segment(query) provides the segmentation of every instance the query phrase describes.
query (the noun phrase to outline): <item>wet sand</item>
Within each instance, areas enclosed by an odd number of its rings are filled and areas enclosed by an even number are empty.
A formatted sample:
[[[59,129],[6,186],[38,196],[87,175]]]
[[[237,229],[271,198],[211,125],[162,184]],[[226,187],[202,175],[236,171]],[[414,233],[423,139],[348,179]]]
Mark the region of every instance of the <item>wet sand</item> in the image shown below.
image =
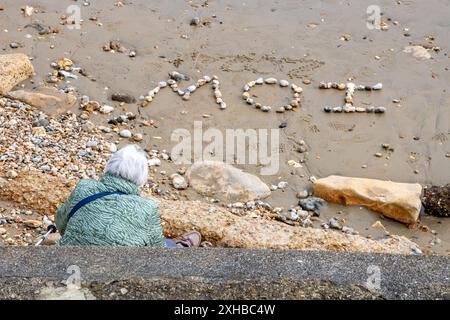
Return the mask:
[[[159,128],[135,127],[145,138],[141,145],[148,149],[171,150],[175,143],[170,142],[170,135],[177,127],[192,130],[194,121],[202,121],[204,130],[210,127],[223,130],[230,128],[278,128],[281,122],[287,121],[288,125],[281,133],[280,170],[277,175],[260,177],[269,185],[284,181],[290,182],[288,190],[274,192],[267,202],[286,208],[296,204],[296,193],[310,187],[309,176],[324,177],[332,174],[435,185],[447,184],[450,180],[450,158],[445,157],[450,150],[450,96],[446,90],[450,82],[448,48],[450,41],[449,4],[445,1],[402,1],[400,5],[390,1],[380,2],[384,20],[390,18],[388,31],[369,30],[366,26],[366,10],[371,1],[334,2],[328,1],[225,1],[190,2],[186,1],[125,1],[125,7],[114,7],[115,1],[91,1],[88,7],[73,1],[31,1],[25,3],[43,11],[27,18],[21,15],[20,6],[25,4],[7,0],[0,5],[0,47],[2,53],[23,52],[34,58],[35,72],[34,83],[24,83],[27,90],[41,85],[51,70],[50,63],[65,57],[70,58],[97,81],[84,77],[71,81],[81,95],[89,95],[91,99],[117,107],[114,116],[130,111],[157,122]],[[219,76],[227,110],[221,112],[215,103],[210,88],[202,88],[186,102],[170,91],[164,91],[146,108],[140,108],[135,104],[120,107],[109,99],[113,92],[126,92],[138,97],[156,86],[158,82],[167,78],[167,73],[175,69],[196,79],[206,74]],[[281,114],[261,112],[245,104],[241,97],[243,84],[260,76],[286,79],[303,87],[302,107],[297,111]],[[321,218],[326,221],[340,211],[347,224],[364,235],[381,236],[385,233],[370,226],[379,219],[391,233],[405,235],[426,247],[434,236],[429,232],[409,229],[400,223],[383,219],[379,214],[357,207],[348,208],[330,205],[323,209]],[[355,94],[355,105],[375,104],[387,107],[387,114],[329,114],[322,112],[325,105],[339,106],[343,104],[344,92],[317,89],[320,81],[346,82],[351,77],[356,84],[383,83],[383,91]],[[424,216],[421,222],[437,232],[442,244],[431,247],[436,253],[447,253],[450,247],[449,220]],[[264,86],[251,90],[263,104],[281,105],[290,101],[290,90]],[[83,23],[80,30],[70,30],[58,24],[67,6],[80,4]],[[426,38],[434,35],[433,45],[441,48],[440,52],[430,52],[432,59],[421,61],[402,51],[409,44],[430,45]],[[131,59],[126,54],[103,52],[102,46],[117,38],[126,47],[137,51],[137,58]],[[23,27],[35,20],[60,29],[60,34],[38,37],[36,30]],[[384,142],[396,148],[388,159],[375,157]],[[90,121],[104,126],[113,115],[96,115]],[[209,21],[210,25],[193,27],[188,24],[196,16]],[[300,155],[296,150],[296,141],[305,140],[309,152]],[[287,165],[288,160],[304,160],[303,169],[294,169]],[[179,166],[164,161],[161,169],[173,174]],[[252,165],[239,165],[246,171],[258,175],[260,168]],[[184,192],[187,199],[201,199],[193,190]],[[22,47],[14,50],[9,47],[10,42],[18,42]],[[339,39],[344,34],[352,35],[350,42]],[[108,141],[117,141],[117,134],[109,134]],[[309,86],[301,83],[305,78],[313,81]],[[400,105],[392,103],[392,99],[401,99]],[[97,17],[99,21],[89,21],[90,17]],[[404,28],[410,28],[406,38]],[[78,106],[73,111],[79,113]]]

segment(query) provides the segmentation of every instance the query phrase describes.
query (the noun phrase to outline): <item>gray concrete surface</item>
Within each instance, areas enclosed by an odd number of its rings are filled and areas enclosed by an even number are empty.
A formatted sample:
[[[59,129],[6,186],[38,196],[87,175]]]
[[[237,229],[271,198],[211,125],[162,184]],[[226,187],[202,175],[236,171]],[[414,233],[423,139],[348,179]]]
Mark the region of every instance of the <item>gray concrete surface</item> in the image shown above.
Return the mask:
[[[450,299],[450,258],[442,256],[409,256],[378,254],[365,254],[300,251],[223,249],[177,250],[143,248],[95,248],[45,247],[35,248],[1,247],[0,252],[0,299],[79,298],[78,294],[70,295],[73,286],[67,287],[62,281],[69,279],[69,283],[76,283],[78,269],[82,283],[81,298],[112,299],[307,299]]]

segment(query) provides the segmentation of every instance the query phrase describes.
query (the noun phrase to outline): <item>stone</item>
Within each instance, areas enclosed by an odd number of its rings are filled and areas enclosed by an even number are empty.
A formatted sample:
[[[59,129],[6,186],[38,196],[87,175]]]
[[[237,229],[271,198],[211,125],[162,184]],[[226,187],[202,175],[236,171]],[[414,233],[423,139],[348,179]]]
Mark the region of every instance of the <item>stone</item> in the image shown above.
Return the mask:
[[[113,95],[112,93],[111,99],[114,101],[121,102],[129,104],[137,102],[136,101],[136,100],[132,95],[124,93],[114,93]]]
[[[18,175],[18,173],[17,172],[13,170],[9,170],[6,174],[6,177],[9,179],[15,179]]]
[[[279,190],[280,189],[286,189],[288,186],[288,182],[282,181],[280,182],[279,182],[277,186]]]
[[[9,92],[7,95],[8,98],[21,101],[38,109],[44,112],[49,115],[57,115],[64,114],[74,106],[77,100],[76,94],[70,93],[64,93],[64,92],[52,87],[41,87],[32,91],[18,90]]]
[[[113,153],[117,152],[117,145],[113,143],[109,146],[109,150],[112,154]]]
[[[279,83],[280,86],[283,87],[287,87],[289,86],[289,82],[286,80],[280,80]]]
[[[309,195],[309,194],[308,190],[304,190],[299,192],[298,192],[296,196],[299,199],[304,199],[308,197]]]
[[[35,220],[27,220],[23,222],[24,224],[25,225],[30,228],[41,228],[43,227],[43,223],[41,221]]]
[[[120,131],[119,135],[123,138],[130,138],[132,137],[132,133],[128,130],[124,130]]]
[[[338,176],[330,176],[326,178],[318,179],[314,184],[314,195],[324,199],[330,202],[346,205],[360,205],[381,213],[385,216],[407,224],[411,224],[417,222],[421,208],[421,198],[422,188],[419,184],[405,183],[401,183],[371,179],[357,178]]]
[[[171,177],[173,187],[178,190],[184,190],[188,188],[188,184],[185,178],[182,176],[178,174],[173,174]]]
[[[150,167],[155,166],[161,166],[161,160],[156,158],[154,159],[152,159],[148,160],[148,164]]]
[[[413,57],[419,60],[426,60],[431,58],[431,56],[427,49],[426,49],[422,46],[417,45],[415,46],[406,46],[403,51],[403,52],[411,54]]]
[[[143,140],[143,135],[139,133],[137,133],[133,135],[133,139],[134,141],[139,142]]]
[[[193,189],[202,195],[219,199],[229,202],[246,202],[258,199],[262,199],[268,197],[271,193],[269,187],[256,176],[252,175],[223,162],[213,161],[196,162],[188,169],[187,174],[188,180]]]
[[[275,78],[267,78],[266,80],[265,78],[265,83],[268,84],[275,84],[279,81]]]
[[[30,60],[26,55],[22,54],[7,54],[5,55],[0,55],[0,95],[5,95],[18,84],[32,76],[34,72],[33,66]]]
[[[114,111],[114,107],[106,105],[105,105],[101,107],[99,111],[104,114],[108,114]]]
[[[326,201],[320,198],[316,197],[308,197],[310,198],[303,199],[298,201],[298,205],[304,210],[313,212],[315,216],[320,216],[320,208],[327,203],[326,202]]]
[[[342,224],[335,218],[334,217],[329,220],[328,224],[330,227],[330,228],[338,230],[342,230],[343,228]]]

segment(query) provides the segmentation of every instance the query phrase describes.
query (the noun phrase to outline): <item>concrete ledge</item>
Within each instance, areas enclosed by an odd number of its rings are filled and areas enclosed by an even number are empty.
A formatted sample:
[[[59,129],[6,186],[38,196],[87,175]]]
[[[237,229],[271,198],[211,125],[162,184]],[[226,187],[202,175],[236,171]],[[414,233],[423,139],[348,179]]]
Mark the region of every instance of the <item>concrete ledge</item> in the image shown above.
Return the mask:
[[[450,299],[450,258],[442,256],[419,256],[349,253],[337,253],[321,251],[301,251],[222,249],[177,250],[144,248],[56,247],[26,248],[4,247],[0,249],[0,299],[25,299],[69,297],[63,293],[69,289],[60,281],[66,280],[72,275],[67,272],[69,266],[77,266],[80,271],[84,297],[102,299],[310,299]],[[368,279],[375,279],[378,267],[381,281],[379,290],[369,290],[366,286]]]

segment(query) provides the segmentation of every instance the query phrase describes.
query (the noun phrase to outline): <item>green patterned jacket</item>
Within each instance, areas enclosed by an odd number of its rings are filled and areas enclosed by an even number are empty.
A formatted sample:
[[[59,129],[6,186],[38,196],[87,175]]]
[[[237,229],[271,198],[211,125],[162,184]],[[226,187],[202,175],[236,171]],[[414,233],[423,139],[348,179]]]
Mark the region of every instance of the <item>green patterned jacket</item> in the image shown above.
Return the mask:
[[[135,184],[122,178],[106,174],[99,181],[93,180],[81,180],[67,200],[58,210],[55,218],[57,227],[62,236],[59,245],[75,245],[136,246],[155,246],[162,247],[166,246],[162,230],[160,218],[155,202],[139,196],[139,189]],[[72,208],[80,201],[92,195],[103,192],[113,192],[118,191],[125,193],[124,195],[109,195],[91,202],[80,208],[68,222],[68,215]]]

